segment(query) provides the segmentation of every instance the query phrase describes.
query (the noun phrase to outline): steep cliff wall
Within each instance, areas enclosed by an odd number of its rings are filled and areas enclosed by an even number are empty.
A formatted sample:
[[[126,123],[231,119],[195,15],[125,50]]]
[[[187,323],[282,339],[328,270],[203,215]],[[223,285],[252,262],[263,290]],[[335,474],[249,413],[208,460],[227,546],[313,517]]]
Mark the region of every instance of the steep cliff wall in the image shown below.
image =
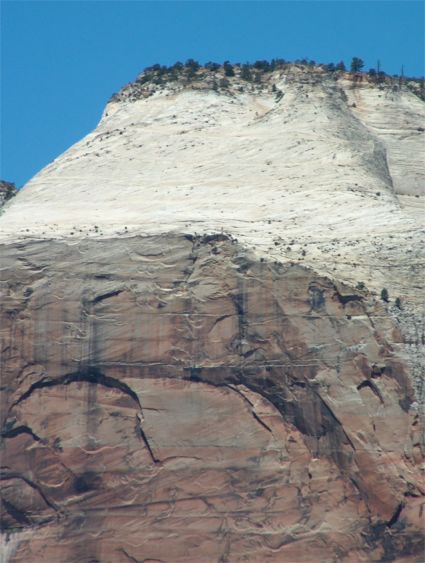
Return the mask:
[[[415,398],[404,366],[392,349],[401,337],[396,327],[367,293],[339,285],[303,267],[256,261],[235,242],[223,236],[196,238],[179,236],[67,243],[36,242],[4,248],[2,337],[3,421],[3,524],[19,532],[11,561],[91,561],[121,561],[125,551],[136,560],[153,559],[174,561],[274,560],[309,561],[317,557],[368,561],[386,556],[419,554],[422,534],[418,466],[421,456],[419,420],[411,406]],[[23,268],[16,271],[16,258]]]
[[[393,149],[361,114],[355,115],[341,85],[305,74],[278,77],[283,99],[269,93],[162,91],[146,99],[114,101],[107,109],[99,128],[34,178],[8,206],[0,221],[0,340],[2,459],[1,479],[3,552],[6,561],[99,562],[144,561],[202,562],[265,561],[420,561],[423,551],[423,429],[418,402],[422,379],[423,319],[423,226],[419,206],[406,206],[397,196],[415,197],[395,188],[387,153]],[[389,288],[390,303],[378,298],[383,287]],[[400,92],[400,100],[409,104],[411,94]]]

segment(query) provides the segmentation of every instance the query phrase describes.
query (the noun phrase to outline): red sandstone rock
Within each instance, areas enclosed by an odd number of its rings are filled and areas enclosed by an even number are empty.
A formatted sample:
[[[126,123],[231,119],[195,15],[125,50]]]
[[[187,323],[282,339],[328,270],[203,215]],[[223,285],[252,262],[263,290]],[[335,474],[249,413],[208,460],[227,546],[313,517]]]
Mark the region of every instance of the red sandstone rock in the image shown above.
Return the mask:
[[[178,235],[75,243],[45,242],[3,245],[1,330],[2,420],[2,525],[9,533],[4,544],[7,562],[80,562],[163,561],[200,563],[213,561],[290,562],[323,561],[420,561],[423,547],[423,488],[420,422],[410,406],[414,398],[405,362],[393,349],[395,326],[368,295],[335,283],[301,266],[260,263],[226,237],[189,239]],[[16,271],[16,256],[24,267]]]

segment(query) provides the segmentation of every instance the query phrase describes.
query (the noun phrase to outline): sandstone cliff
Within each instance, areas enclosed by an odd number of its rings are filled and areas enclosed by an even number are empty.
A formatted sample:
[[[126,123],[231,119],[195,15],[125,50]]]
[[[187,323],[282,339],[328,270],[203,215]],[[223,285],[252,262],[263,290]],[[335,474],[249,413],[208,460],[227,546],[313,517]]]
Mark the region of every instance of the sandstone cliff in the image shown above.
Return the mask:
[[[98,562],[144,561],[199,562],[421,561],[423,550],[423,436],[421,414],[424,356],[424,275],[423,102],[406,89],[355,81],[348,74],[334,78],[320,71],[293,66],[270,74],[261,84],[244,84],[238,75],[217,92],[200,73],[197,81],[159,85],[140,81],[128,86],[108,104],[98,128],[33,178],[7,207],[0,219],[1,263],[1,373],[3,553],[5,561]],[[389,302],[379,298],[384,287],[389,291]]]
[[[14,196],[16,195],[17,191],[14,183],[9,182],[2,180],[0,180],[0,209],[2,208],[4,204],[8,201]]]

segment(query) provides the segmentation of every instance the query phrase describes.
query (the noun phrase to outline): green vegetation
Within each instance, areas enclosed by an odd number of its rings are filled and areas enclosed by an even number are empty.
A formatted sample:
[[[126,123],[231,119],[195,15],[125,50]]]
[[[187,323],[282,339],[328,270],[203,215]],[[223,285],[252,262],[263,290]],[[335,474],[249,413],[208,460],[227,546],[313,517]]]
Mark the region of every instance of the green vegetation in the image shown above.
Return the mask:
[[[251,81],[252,79],[252,74],[250,68],[251,67],[247,64],[244,64],[241,69],[240,76],[240,78],[246,81]]]
[[[153,75],[158,77],[167,76],[167,79],[171,74],[190,75],[201,75],[207,71],[213,73],[222,72],[226,77],[231,77],[239,75],[243,80],[253,80],[257,73],[262,74],[285,68],[293,64],[297,65],[322,68],[328,72],[346,72],[346,65],[342,60],[337,63],[331,62],[327,64],[319,63],[310,59],[297,59],[292,62],[277,58],[270,61],[264,60],[258,60],[253,63],[248,62],[243,64],[226,61],[222,64],[210,61],[202,65],[197,61],[193,59],[188,59],[185,63],[177,62],[168,67],[159,64],[155,64],[145,68],[142,75],[139,79],[140,81],[151,79]],[[378,61],[378,69],[370,68],[367,72],[363,72],[364,62],[361,58],[355,56],[351,59],[350,72],[355,73],[361,73],[373,78],[389,76],[380,68],[380,62]],[[419,81],[424,78],[409,78],[404,76],[403,66],[400,77],[405,81],[414,80]],[[394,75],[394,77],[399,77],[399,75]]]
[[[255,84],[262,84],[268,81],[267,76],[277,70],[287,70],[293,65],[314,69],[332,75],[336,78],[347,71],[344,61],[334,62],[323,64],[310,59],[303,58],[290,62],[280,58],[269,60],[258,60],[253,63],[248,62],[243,64],[224,61],[222,64],[210,61],[203,65],[193,59],[189,59],[184,63],[178,61],[170,66],[155,64],[145,68],[134,83],[128,86],[133,86],[133,96],[135,100],[142,95],[149,95],[151,89],[144,90],[144,85],[161,85],[176,81],[187,84],[204,82],[205,86],[214,90],[222,88],[228,88],[230,81],[239,80]],[[380,61],[377,62],[378,69],[370,68],[367,72],[363,71],[364,63],[360,57],[353,57],[350,66],[350,71],[354,75],[353,80],[360,82],[364,80],[378,84],[386,83],[394,88],[406,87],[417,96],[425,100],[424,78],[409,78],[404,75],[404,67],[402,67],[401,75],[388,76],[381,68]],[[119,99],[121,94],[113,94],[112,99]],[[238,90],[243,87],[239,83]]]
[[[387,289],[385,288],[384,287],[381,291],[381,300],[388,303],[389,301],[389,294]]]
[[[228,62],[230,61],[225,61],[223,64],[223,68],[225,76],[227,77],[231,77],[235,76],[235,71],[234,73],[233,66]]]
[[[357,57],[353,57],[351,63],[351,65],[350,69],[352,73],[358,73],[363,69],[364,65],[364,63],[362,59]]]

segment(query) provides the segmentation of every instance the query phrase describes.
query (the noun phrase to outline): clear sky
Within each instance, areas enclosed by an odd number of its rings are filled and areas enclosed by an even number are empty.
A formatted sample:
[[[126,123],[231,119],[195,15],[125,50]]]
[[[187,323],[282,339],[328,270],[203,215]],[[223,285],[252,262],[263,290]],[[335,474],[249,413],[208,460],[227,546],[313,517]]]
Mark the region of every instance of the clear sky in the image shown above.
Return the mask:
[[[399,73],[403,63],[407,75],[420,76],[424,75],[424,2],[411,0],[265,1],[81,1],[39,1],[1,0],[1,178],[22,185],[43,167],[95,127],[109,96],[135,77],[144,67],[155,63],[168,64],[188,59],[241,62],[275,58],[294,59],[307,58],[326,63],[342,60],[348,65],[354,55],[363,58],[367,68],[376,66],[377,59],[381,60],[381,68],[390,74]]]

